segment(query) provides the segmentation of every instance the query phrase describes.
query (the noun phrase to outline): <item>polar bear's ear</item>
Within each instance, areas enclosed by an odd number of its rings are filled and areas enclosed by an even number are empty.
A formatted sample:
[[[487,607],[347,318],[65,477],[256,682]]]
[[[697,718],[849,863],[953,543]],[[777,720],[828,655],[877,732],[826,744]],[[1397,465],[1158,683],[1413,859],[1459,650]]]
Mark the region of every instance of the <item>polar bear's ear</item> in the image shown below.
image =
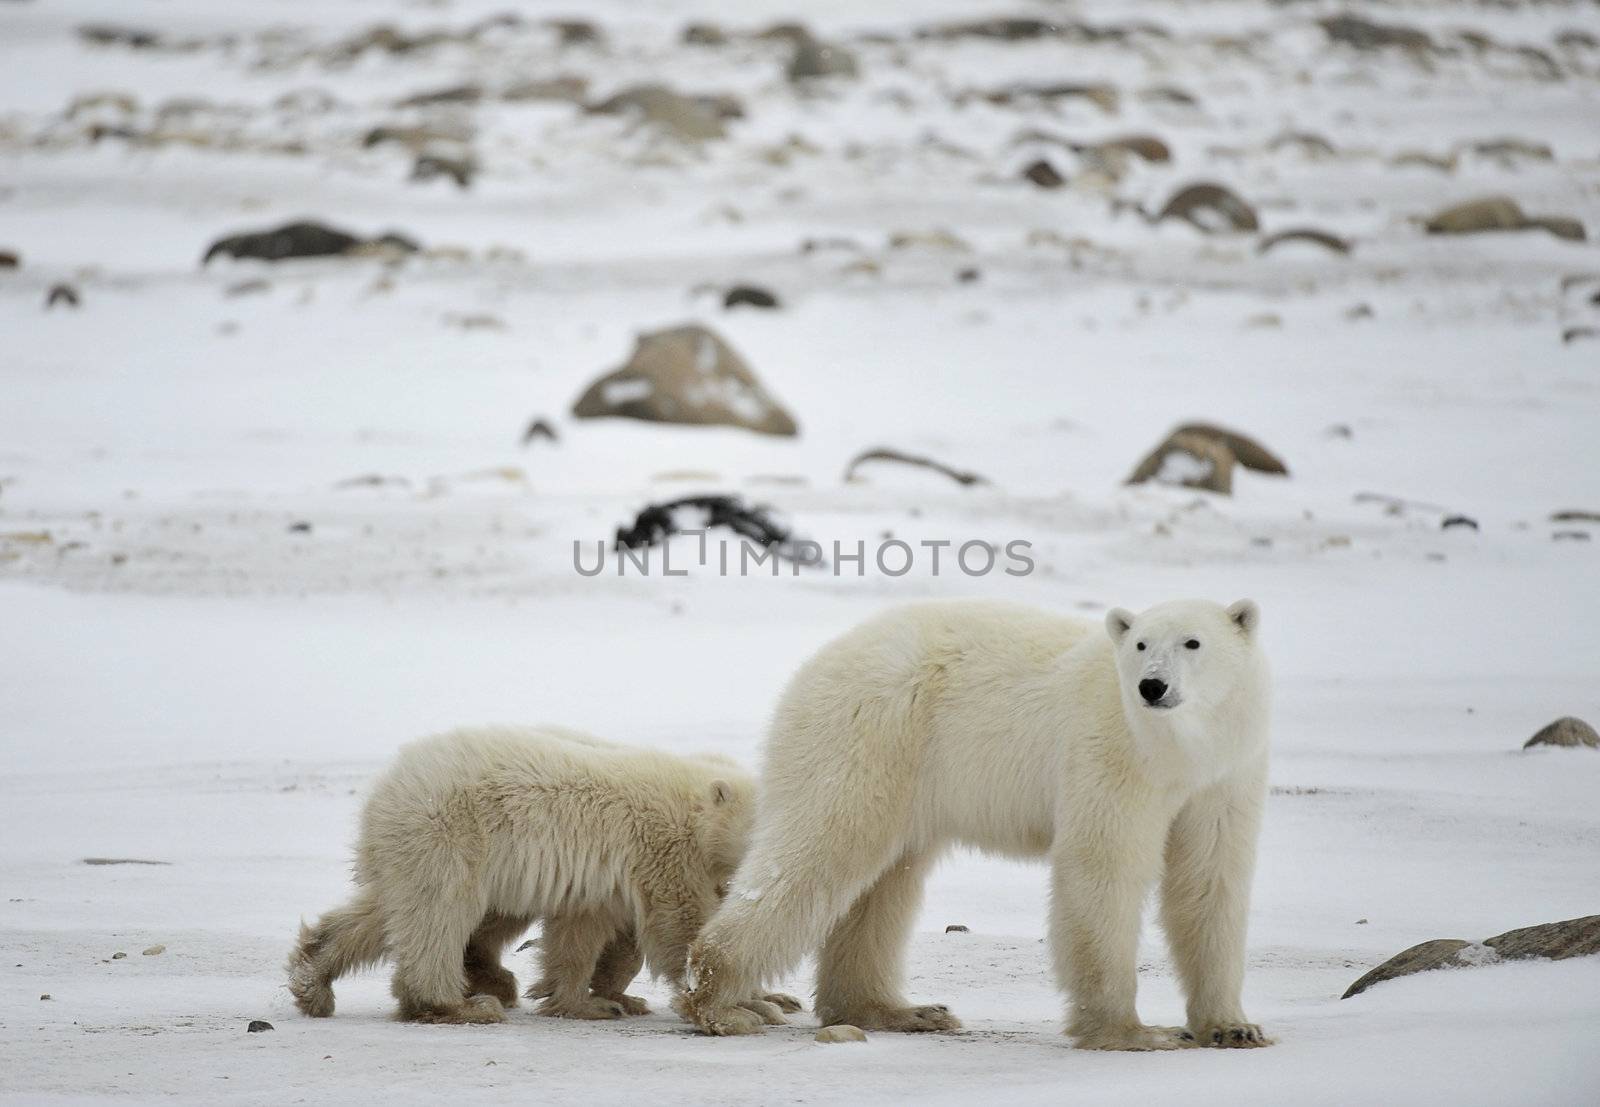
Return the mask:
[[[1133,614],[1125,609],[1115,608],[1106,613],[1106,625],[1107,631],[1112,641],[1119,644],[1130,629],[1134,618]]]
[[[729,783],[721,779],[715,779],[710,783],[708,791],[710,800],[715,807],[728,803],[733,797],[733,789]]]
[[[1260,621],[1260,609],[1254,601],[1247,599],[1243,599],[1235,602],[1227,607],[1226,612],[1231,621],[1236,625],[1248,636],[1254,635]]]

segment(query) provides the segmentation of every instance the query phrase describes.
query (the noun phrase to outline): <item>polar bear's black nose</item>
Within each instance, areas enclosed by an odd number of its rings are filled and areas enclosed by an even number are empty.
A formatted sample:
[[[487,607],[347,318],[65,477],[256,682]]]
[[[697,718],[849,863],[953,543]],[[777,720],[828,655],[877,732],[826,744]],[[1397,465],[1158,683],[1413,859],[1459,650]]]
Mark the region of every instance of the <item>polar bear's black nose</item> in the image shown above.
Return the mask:
[[[1161,679],[1147,678],[1140,681],[1138,687],[1141,695],[1148,704],[1155,704],[1164,696],[1167,690],[1167,686]]]

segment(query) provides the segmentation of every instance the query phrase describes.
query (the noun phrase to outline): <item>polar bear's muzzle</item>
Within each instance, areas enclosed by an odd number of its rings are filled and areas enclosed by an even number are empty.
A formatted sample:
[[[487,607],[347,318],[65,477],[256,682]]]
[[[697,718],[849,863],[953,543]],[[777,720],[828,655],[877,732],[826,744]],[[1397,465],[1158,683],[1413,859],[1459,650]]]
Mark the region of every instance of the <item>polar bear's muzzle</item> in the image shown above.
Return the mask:
[[[1146,707],[1158,709],[1169,709],[1178,705],[1181,701],[1172,687],[1159,677],[1148,676],[1139,681],[1138,690]]]

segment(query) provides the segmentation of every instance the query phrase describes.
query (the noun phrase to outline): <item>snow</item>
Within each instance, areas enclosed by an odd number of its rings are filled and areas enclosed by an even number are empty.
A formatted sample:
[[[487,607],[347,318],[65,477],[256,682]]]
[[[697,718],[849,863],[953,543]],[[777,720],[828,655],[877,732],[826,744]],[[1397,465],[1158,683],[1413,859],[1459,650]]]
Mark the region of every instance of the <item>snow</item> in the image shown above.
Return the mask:
[[[1576,1104],[1600,1087],[1600,958],[1485,964],[1409,977],[1339,1001],[1350,981],[1400,949],[1433,937],[1468,939],[1600,911],[1600,756],[1519,746],[1558,715],[1600,720],[1600,528],[1550,514],[1600,507],[1600,345],[1561,332],[1600,323],[1596,248],[1535,232],[1430,239],[1414,219],[1495,191],[1600,231],[1600,54],[1553,47],[1563,29],[1600,30],[1589,8],[1411,0],[1366,13],[1446,34],[1467,27],[1562,58],[1565,79],[1538,81],[1508,52],[1418,60],[1329,50],[1312,21],[1341,7],[1232,0],[1009,5],[813,0],[803,18],[857,54],[863,78],[799,97],[784,82],[781,44],[679,45],[692,18],[752,29],[801,12],[799,4],[600,0],[583,6],[612,44],[562,50],[537,27],[331,69],[311,53],[374,24],[465,27],[504,5],[363,0],[43,4],[0,4],[0,247],[23,255],[0,279],[0,940],[0,1102],[363,1102],[841,1102],[1059,1102]],[[283,990],[281,965],[298,923],[342,899],[361,792],[401,741],[466,722],[547,720],[666,749],[724,751],[753,766],[770,706],[793,668],[825,640],[894,601],[970,593],[1087,615],[1184,595],[1258,599],[1278,685],[1274,761],[1252,924],[1246,1009],[1279,1040],[1270,1050],[1097,1055],[1067,1048],[1043,944],[1044,869],[958,853],[933,875],[911,950],[910,995],[953,1007],[965,1033],[817,1046],[811,1016],[752,1040],[695,1037],[645,981],[657,1014],[613,1025],[512,1017],[490,1029],[398,1025],[381,971],[340,982],[334,1020],[300,1018]],[[803,428],[798,438],[566,416],[577,394],[626,359],[637,334],[693,321],[721,333]],[[707,491],[768,503],[825,552],[825,567],[736,575],[740,548],[680,535],[670,561],[582,576],[572,560],[649,504]],[[746,99],[728,139],[696,151],[560,102],[394,110],[394,99],[474,79],[491,88],[572,73],[600,97],[644,79]],[[1211,419],[1254,435],[1289,463],[1289,479],[1237,472],[1232,497],[1120,482],[1174,424]],[[309,215],[369,236],[394,228],[442,251],[404,261],[197,262],[215,238]],[[1258,207],[1264,234],[1306,224],[1356,239],[1349,258],[1110,215],[1112,195],[1151,209],[1196,179],[1224,182]],[[1165,24],[1175,37],[1140,43],[923,41],[908,32],[927,21],[1023,13]],[[1058,145],[1048,151],[1070,186],[1040,191],[1015,179],[1037,150],[1012,136],[1036,128],[1084,141],[1148,131],[1172,146],[1174,161],[1099,183]],[[409,154],[360,140],[375,125],[425,122],[467,138],[484,171],[472,188],[408,183]],[[1119,88],[1114,115],[1083,99],[1009,108],[952,97],[962,89],[1068,80]],[[99,20],[236,43],[174,52],[85,47],[71,28]],[[1183,1000],[1152,924],[1141,959],[1141,1013],[1176,1023]],[[848,459],[876,445],[930,456],[988,479],[973,487],[886,462],[845,483]],[[87,142],[89,121],[224,134],[220,147]],[[1032,574],[961,572],[955,550],[1026,540]],[[738,282],[773,288],[782,311],[722,311],[717,291]],[[1507,135],[1552,146],[1552,161],[1481,157],[1470,144]],[[103,104],[68,121],[67,105],[97,90],[137,96],[133,117]],[[917,553],[905,576],[877,572],[875,551],[895,539]],[[1406,151],[1459,155],[1454,172],[1393,164]],[[1332,157],[1271,142],[1289,130],[1328,137]],[[1174,109],[1138,92],[1183,87],[1201,107]],[[83,307],[42,309],[56,282],[78,286]],[[555,423],[562,440],[517,446],[534,417]],[[163,101],[199,96],[219,109],[160,117]],[[801,252],[802,240],[838,238],[855,247]],[[1220,33],[1256,42],[1244,56],[1212,41]],[[169,862],[91,867],[90,856]]]

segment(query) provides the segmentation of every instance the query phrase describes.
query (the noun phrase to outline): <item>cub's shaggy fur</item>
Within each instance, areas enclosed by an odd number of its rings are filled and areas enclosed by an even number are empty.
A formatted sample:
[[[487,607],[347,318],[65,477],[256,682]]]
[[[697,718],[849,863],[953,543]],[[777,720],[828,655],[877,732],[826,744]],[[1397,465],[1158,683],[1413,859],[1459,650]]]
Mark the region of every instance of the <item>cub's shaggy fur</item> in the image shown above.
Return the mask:
[[[543,919],[543,979],[528,992],[544,1015],[603,1020],[647,1011],[644,1002],[623,992],[643,964],[681,990],[688,945],[718,903],[719,895],[745,850],[753,815],[755,782],[730,761],[716,756],[682,757],[612,745],[576,732],[547,727],[466,729],[406,745],[365,804],[357,847],[355,898],[303,929],[287,966],[296,1006],[312,1017],[334,1013],[333,980],[389,956],[395,963],[392,986],[403,1019],[434,1022],[497,1022],[517,1002],[515,977],[500,964],[505,946],[537,919]],[[767,1021],[781,1021],[776,1012],[754,1000],[747,1009]]]
[[[1269,678],[1258,642],[1256,605],[1179,601],[1142,612],[1112,611],[1103,626],[1033,610],[989,603],[933,603],[892,610],[825,647],[799,670],[778,706],[769,742],[755,840],[726,900],[690,951],[695,985],[679,1009],[707,1034],[741,1034],[762,1029],[737,998],[818,950],[816,1008],[821,1021],[882,1030],[949,1030],[961,1026],[946,1007],[911,1004],[902,991],[904,949],[927,871],[940,854],[959,844],[1002,855],[1046,858],[1053,869],[1049,929],[1054,968],[1069,998],[1066,1030],[1079,1046],[1103,1049],[1168,1049],[1194,1045],[1257,1046],[1269,1041],[1241,1008],[1247,909],[1267,769]],[[1135,1009],[1136,953],[1145,892],[1160,881],[1162,917],[1188,1005],[1186,1027],[1146,1026]]]

